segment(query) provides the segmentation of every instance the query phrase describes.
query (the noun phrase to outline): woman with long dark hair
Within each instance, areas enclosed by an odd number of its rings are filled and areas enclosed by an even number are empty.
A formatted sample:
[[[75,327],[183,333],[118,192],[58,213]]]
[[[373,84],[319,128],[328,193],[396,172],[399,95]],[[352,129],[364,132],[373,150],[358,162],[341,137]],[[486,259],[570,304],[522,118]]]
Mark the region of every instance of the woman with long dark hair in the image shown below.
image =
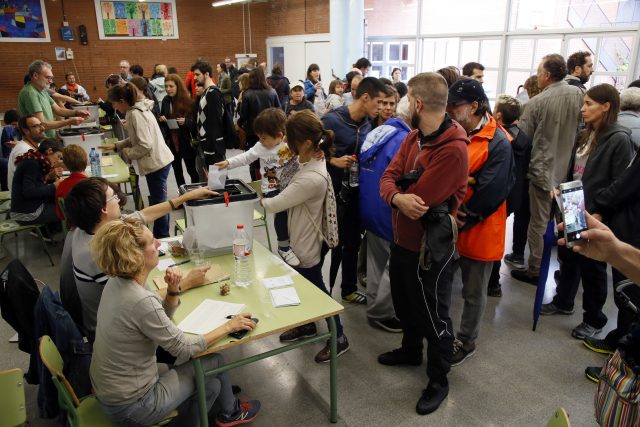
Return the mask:
[[[594,213],[594,201],[598,194],[608,188],[628,166],[632,155],[632,144],[630,138],[630,130],[617,123],[617,117],[620,107],[620,98],[617,90],[609,84],[601,84],[593,87],[586,92],[581,112],[586,128],[578,135],[569,166],[567,181],[581,180],[583,184],[586,211]],[[607,282],[606,263],[587,258],[564,247],[559,247],[562,266],[556,295],[551,303],[543,305],[541,314],[572,314],[576,294],[581,280],[583,287],[583,322],[571,331],[574,338],[583,339],[599,334],[607,322],[607,317],[602,311],[607,295]]]
[[[321,97],[321,101],[325,102],[324,101],[325,97],[321,82],[320,71],[319,66],[314,63],[309,65],[307,72],[307,78],[305,82],[305,96],[311,103],[315,105],[316,97]]]
[[[177,74],[170,74],[165,77],[165,89],[167,94],[161,104],[159,122],[166,143],[169,147],[174,157],[172,164],[178,187],[185,184],[182,165],[183,159],[192,184],[199,181],[198,174],[195,163],[196,154],[191,144],[192,134],[195,124],[191,114],[192,106],[192,101],[182,80]],[[175,129],[172,120],[176,123],[179,128]]]

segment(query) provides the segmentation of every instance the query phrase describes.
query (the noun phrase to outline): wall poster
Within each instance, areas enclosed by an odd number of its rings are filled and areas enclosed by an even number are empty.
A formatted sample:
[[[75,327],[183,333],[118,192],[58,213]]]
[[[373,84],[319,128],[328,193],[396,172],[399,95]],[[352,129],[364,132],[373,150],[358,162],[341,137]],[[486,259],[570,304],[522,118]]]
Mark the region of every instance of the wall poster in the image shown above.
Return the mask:
[[[0,0],[0,42],[50,42],[50,37],[44,3],[44,0]]]
[[[94,0],[100,39],[178,39],[178,30],[175,0],[151,1],[142,2],[134,1],[116,1]]]

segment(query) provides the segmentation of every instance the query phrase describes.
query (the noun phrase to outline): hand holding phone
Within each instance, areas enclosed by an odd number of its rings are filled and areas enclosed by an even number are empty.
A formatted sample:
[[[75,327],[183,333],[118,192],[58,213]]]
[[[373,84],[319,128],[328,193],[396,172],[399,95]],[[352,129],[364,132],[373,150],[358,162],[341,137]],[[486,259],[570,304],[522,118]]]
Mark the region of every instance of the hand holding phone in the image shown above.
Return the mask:
[[[241,339],[250,331],[244,329],[242,330],[237,331],[227,334],[231,337],[237,339]],[[253,322],[257,324],[260,320],[257,318],[252,318]],[[228,319],[230,319],[234,317],[235,316],[227,316]]]
[[[580,180],[560,184],[560,195],[561,207],[565,229],[566,246],[569,248],[573,247],[576,243],[582,241],[581,233],[588,229],[585,211],[585,202],[584,198],[583,185]]]

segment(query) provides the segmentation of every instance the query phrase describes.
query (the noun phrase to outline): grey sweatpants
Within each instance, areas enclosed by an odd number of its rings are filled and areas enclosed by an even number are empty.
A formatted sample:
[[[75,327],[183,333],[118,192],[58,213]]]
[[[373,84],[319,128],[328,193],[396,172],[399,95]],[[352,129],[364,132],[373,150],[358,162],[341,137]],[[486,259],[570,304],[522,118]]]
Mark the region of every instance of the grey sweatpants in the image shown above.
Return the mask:
[[[367,284],[366,288],[367,304],[367,316],[369,320],[387,320],[395,317],[395,312],[391,295],[389,272],[390,242],[368,231],[366,239],[367,245]]]
[[[462,313],[459,332],[456,336],[463,342],[474,342],[478,335],[480,325],[486,304],[487,298],[487,288],[493,265],[493,261],[481,261],[475,260],[461,256],[459,260],[463,285],[462,292],[464,303],[463,313]]]

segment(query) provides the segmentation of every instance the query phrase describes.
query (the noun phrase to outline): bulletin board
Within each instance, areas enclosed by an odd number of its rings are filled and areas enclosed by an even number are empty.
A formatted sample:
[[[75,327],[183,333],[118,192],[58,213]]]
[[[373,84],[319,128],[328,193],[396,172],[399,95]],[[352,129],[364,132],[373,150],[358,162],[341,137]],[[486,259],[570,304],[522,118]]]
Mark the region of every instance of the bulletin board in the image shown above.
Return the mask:
[[[142,2],[134,1],[114,1],[94,0],[99,34],[99,38],[104,40],[113,39],[179,39],[175,0],[167,0],[155,2],[151,1]]]
[[[44,4],[44,0],[26,0],[18,1],[0,0],[0,42],[50,42],[46,12]]]

